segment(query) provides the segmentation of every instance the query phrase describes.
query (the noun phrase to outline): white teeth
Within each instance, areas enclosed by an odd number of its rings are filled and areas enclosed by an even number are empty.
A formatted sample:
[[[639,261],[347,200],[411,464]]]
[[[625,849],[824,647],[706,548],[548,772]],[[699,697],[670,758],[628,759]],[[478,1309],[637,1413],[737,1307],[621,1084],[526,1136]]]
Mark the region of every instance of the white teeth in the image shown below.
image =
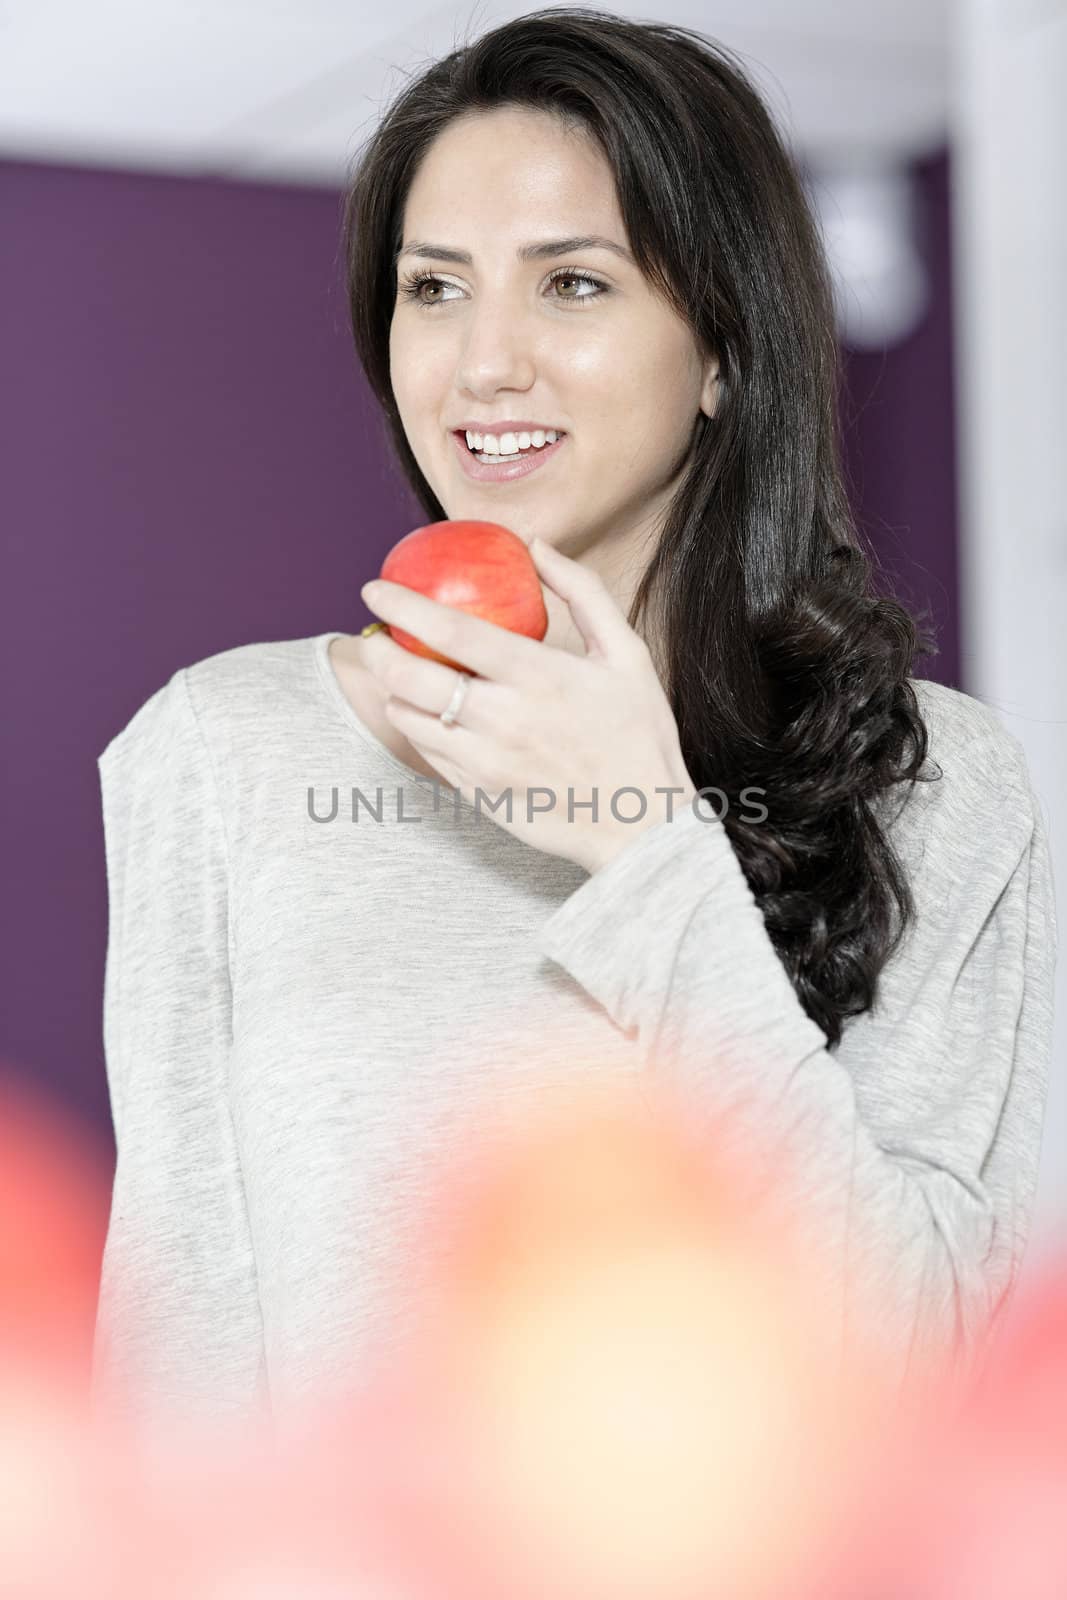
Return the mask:
[[[554,429],[542,430],[538,429],[531,432],[523,431],[517,434],[510,432],[497,436],[489,434],[485,435],[467,430],[465,435],[468,448],[475,452],[506,455],[532,447],[540,449],[547,443],[554,443],[561,435]]]

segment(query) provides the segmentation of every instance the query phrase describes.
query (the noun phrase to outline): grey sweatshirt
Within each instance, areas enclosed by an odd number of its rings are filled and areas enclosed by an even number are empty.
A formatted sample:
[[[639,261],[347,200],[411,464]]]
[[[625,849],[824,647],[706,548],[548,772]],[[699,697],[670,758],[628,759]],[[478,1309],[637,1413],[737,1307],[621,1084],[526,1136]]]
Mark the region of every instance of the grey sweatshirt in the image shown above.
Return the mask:
[[[843,1329],[866,1295],[879,1295],[903,1376],[919,1350],[975,1345],[994,1323],[1015,1281],[1030,1228],[1049,1069],[1057,928],[1047,831],[1020,743],[980,701],[931,682],[914,680],[942,780],[894,790],[885,816],[915,894],[918,917],[882,973],[875,1008],[848,1022],[836,1051],[799,1003],[721,822],[689,807],[641,833],[596,874],[532,848],[395,758],[360,721],[333,675],[326,635],[232,648],[179,670],[142,706],[99,756],[109,903],[103,1034],[117,1157],[100,1292],[92,1381],[96,1404],[131,1407],[128,1418],[149,1434],[157,1418],[277,1418],[326,1383],[346,1380],[404,1301],[404,1227],[430,1191],[435,1158],[462,1143],[465,1120],[544,1085],[595,1074],[672,1072],[698,1118],[738,1117],[773,1163],[776,1150],[796,1163],[831,1275],[819,1291],[840,1294]]]

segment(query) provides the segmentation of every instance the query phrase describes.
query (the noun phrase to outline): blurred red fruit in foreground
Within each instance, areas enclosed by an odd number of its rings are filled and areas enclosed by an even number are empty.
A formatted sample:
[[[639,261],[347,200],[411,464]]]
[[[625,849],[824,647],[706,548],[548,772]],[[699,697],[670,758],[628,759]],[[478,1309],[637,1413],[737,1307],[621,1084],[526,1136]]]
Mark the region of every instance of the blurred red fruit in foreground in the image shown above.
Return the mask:
[[[74,1384],[87,1382],[92,1344],[99,1270],[107,1224],[109,1185],[105,1165],[72,1121],[58,1106],[17,1086],[12,1069],[0,1074],[0,1361],[16,1360],[57,1381]]]
[[[856,1526],[852,1552],[830,1600],[898,1600],[1062,1600],[1067,1594],[1067,1264],[1060,1264],[1016,1297],[1010,1330],[996,1341],[982,1374],[958,1407],[946,1407],[931,1421],[924,1448],[888,1471],[878,1500]]]
[[[108,1181],[106,1167],[74,1122],[58,1105],[18,1085],[13,1065],[0,1064],[0,1594],[38,1594],[46,1574],[62,1585],[55,1593],[74,1593],[84,1550],[94,1542],[92,1486],[103,1487],[103,1477],[94,1470],[87,1421],[87,1402],[99,1269],[107,1223]]]
[[[191,1435],[146,1477],[118,1425],[90,1427],[82,1405],[107,1200],[100,1164],[70,1124],[24,1094],[3,1088],[0,1110],[0,1593],[42,1600],[190,1600],[342,1600],[708,1600],[1063,1600],[1067,1587],[1067,1264],[1017,1301],[1012,1330],[993,1351],[983,1379],[957,1413],[954,1393],[933,1401],[918,1433],[894,1426],[876,1371],[834,1362],[835,1332],[812,1290],[802,1237],[767,1229],[746,1204],[750,1178],[647,1093],[509,1097],[510,1135],[473,1121],[462,1168],[442,1164],[430,1215],[413,1219],[414,1319],[406,1336],[383,1342],[381,1371],[362,1369],[346,1400],[325,1394],[276,1457],[268,1435],[244,1444]]]
[[[833,1362],[835,1328],[824,1326],[796,1254],[742,1212],[735,1176],[643,1096],[550,1102],[543,1092],[519,1120],[523,1133],[479,1150],[473,1180],[454,1187],[439,1215],[454,1219],[448,1226],[425,1222],[431,1241],[424,1303],[435,1308],[407,1353],[420,1411],[451,1443],[436,1506],[447,1505],[448,1562],[466,1564],[465,1593],[582,1600],[683,1600],[716,1592],[737,1600],[804,1595],[805,1577],[819,1570],[868,1468],[862,1422],[868,1399],[851,1390]]]

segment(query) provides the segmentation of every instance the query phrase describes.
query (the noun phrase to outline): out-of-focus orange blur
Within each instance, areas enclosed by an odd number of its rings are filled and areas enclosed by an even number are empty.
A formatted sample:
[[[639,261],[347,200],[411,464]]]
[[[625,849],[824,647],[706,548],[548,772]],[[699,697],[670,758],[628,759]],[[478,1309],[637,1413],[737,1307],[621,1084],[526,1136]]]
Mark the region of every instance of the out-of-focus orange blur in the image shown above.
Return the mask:
[[[435,1215],[413,1220],[415,1317],[350,1393],[319,1396],[283,1449],[267,1436],[228,1446],[187,1435],[151,1481],[139,1471],[121,1427],[94,1417],[85,1403],[95,1284],[108,1210],[102,1172],[66,1122],[27,1098],[6,1093],[0,1123],[0,1591],[40,1597],[213,1596],[218,1600],[329,1600],[354,1593],[376,1600],[469,1599],[692,1600],[713,1593],[735,1600],[838,1600],[906,1593],[915,1600],[1060,1600],[1067,1591],[1067,1272],[1050,1278],[963,1406],[931,1404],[924,1429],[895,1424],[869,1351],[842,1360],[826,1310],[810,1291],[802,1241],[750,1205],[751,1175],[688,1131],[678,1109],[643,1090],[540,1096],[468,1144],[462,1172],[441,1166]]]

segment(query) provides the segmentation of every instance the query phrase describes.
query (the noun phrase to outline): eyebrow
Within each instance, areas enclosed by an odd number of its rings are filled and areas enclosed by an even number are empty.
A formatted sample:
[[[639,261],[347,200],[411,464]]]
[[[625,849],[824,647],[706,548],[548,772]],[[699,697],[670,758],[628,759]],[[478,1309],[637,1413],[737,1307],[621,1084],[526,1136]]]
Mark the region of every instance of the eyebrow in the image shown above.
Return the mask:
[[[522,261],[551,259],[561,255],[592,249],[604,249],[615,253],[632,264],[634,259],[628,250],[610,239],[600,236],[576,236],[566,238],[528,243],[519,247],[516,252],[517,258]],[[408,255],[426,259],[433,259],[459,264],[472,265],[472,257],[469,253],[434,244],[415,241],[398,251],[393,263]]]

